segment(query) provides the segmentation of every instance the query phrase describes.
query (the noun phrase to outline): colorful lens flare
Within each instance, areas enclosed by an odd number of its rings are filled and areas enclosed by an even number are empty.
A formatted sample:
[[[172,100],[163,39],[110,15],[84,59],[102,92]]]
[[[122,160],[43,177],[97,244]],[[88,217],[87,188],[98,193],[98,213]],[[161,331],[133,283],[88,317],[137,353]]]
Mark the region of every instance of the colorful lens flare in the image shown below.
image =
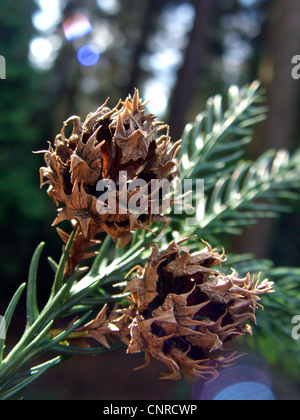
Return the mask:
[[[95,47],[91,45],[85,45],[79,49],[77,55],[78,60],[82,65],[87,67],[94,66],[98,62],[100,58],[100,54],[99,50]]]
[[[80,38],[90,33],[93,29],[92,25],[86,16],[80,13],[77,14],[71,17],[65,19],[63,23],[63,28],[65,36],[68,41],[72,41],[76,39]]]
[[[274,401],[275,398],[272,392],[266,385],[256,382],[240,382],[225,388],[218,393],[214,398],[215,401],[235,401]]]
[[[201,380],[196,380],[193,389],[193,398],[196,400],[234,401],[274,401],[276,398],[272,390],[272,380],[269,366],[262,360],[252,355],[248,355],[247,359],[236,364],[236,366],[220,369],[219,376],[215,381],[208,383]]]

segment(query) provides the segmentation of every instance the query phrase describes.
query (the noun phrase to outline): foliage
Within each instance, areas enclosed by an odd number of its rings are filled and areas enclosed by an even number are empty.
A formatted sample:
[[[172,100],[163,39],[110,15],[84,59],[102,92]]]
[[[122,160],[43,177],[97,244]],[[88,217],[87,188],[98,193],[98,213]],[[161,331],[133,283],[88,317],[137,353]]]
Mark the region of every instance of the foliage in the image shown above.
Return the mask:
[[[188,125],[183,138],[183,160],[185,168],[181,178],[183,182],[185,178],[200,178],[205,180],[205,216],[203,220],[199,220],[199,227],[188,231],[189,235],[200,233],[204,236],[218,233],[237,234],[241,232],[239,228],[253,224],[261,217],[273,217],[283,211],[287,211],[288,207],[282,205],[282,199],[298,200],[300,159],[299,150],[291,156],[286,150],[270,150],[263,155],[255,162],[240,159],[245,153],[245,146],[251,141],[253,134],[252,126],[263,120],[266,116],[266,108],[263,104],[262,91],[255,81],[249,88],[240,90],[234,87],[229,90],[228,106],[224,113],[222,97],[218,96],[209,100],[206,112],[199,115],[193,125]]]

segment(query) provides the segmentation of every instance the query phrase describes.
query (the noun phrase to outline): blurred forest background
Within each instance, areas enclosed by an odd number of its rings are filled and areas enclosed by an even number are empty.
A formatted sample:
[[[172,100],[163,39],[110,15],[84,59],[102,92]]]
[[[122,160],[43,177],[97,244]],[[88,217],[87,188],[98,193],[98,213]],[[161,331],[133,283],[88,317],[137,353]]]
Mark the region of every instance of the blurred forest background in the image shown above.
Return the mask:
[[[292,0],[27,0],[0,0],[0,55],[5,56],[7,67],[7,80],[0,80],[0,169],[0,240],[1,254],[0,275],[1,279],[0,314],[20,283],[26,281],[30,259],[37,245],[42,241],[46,241],[46,254],[58,259],[61,252],[61,242],[51,225],[56,213],[55,207],[45,192],[39,189],[39,167],[44,164],[42,155],[33,155],[32,151],[48,149],[47,141],[52,141],[61,128],[63,121],[75,114],[83,118],[110,97],[112,106],[138,87],[144,100],[151,99],[148,109],[170,124],[173,141],[179,139],[186,123],[193,121],[211,95],[225,92],[231,84],[244,85],[258,78],[266,89],[269,109],[269,119],[258,126],[254,141],[247,151],[249,157],[256,158],[267,149],[286,147],[292,151],[299,145],[300,129],[300,82],[292,78],[292,57],[300,53],[300,2]],[[132,374],[132,369],[142,361],[138,356],[124,356],[121,351],[117,358],[112,354],[91,358],[74,358],[56,371],[51,372],[26,391],[29,398],[143,399],[190,398],[190,382],[170,383],[157,381],[161,366],[157,366]],[[231,241],[231,251],[250,252],[260,258],[270,258],[279,266],[299,266],[300,224],[296,211],[275,221],[263,221]],[[42,300],[48,291],[53,276],[44,255],[44,263],[39,276],[39,291]],[[299,383],[287,373],[279,393],[283,398],[286,391],[290,396],[300,388]],[[274,370],[273,374],[281,377],[286,373]],[[24,313],[20,313],[20,321],[22,326]]]

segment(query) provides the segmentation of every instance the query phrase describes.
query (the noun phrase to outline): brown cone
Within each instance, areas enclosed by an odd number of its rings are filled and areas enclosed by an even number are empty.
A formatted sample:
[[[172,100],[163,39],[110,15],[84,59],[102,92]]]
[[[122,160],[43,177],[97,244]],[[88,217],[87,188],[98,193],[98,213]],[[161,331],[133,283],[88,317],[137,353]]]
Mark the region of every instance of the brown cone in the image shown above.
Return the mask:
[[[85,238],[93,239],[97,233],[105,232],[115,239],[119,240],[119,245],[124,246],[130,241],[133,231],[140,229],[149,230],[152,221],[168,223],[169,219],[163,216],[163,202],[159,203],[160,214],[152,214],[150,206],[152,196],[147,196],[144,213],[137,214],[127,209],[123,210],[117,205],[116,214],[111,214],[107,206],[101,215],[97,206],[97,200],[100,194],[97,190],[97,183],[102,180],[112,180],[117,186],[117,197],[126,205],[129,199],[140,192],[139,187],[131,192],[119,188],[119,172],[127,172],[127,185],[137,178],[149,182],[154,179],[172,181],[176,176],[178,169],[178,165],[175,159],[179,145],[179,141],[170,148],[170,139],[167,126],[157,121],[154,115],[145,113],[145,105],[140,99],[137,89],[133,97],[129,97],[112,110],[107,107],[107,101],[95,112],[89,114],[82,125],[80,117],[72,117],[65,122],[60,134],[55,139],[54,148],[50,145],[49,150],[45,152],[46,167],[40,168],[41,186],[49,185],[48,194],[57,205],[63,205],[53,225],[57,225],[60,221],[76,219]],[[65,128],[69,122],[73,122],[73,131],[70,138],[66,138]],[[167,130],[167,134],[158,136],[163,129]]]
[[[227,276],[214,268],[223,262],[225,257],[217,253],[207,244],[206,249],[191,255],[189,249],[180,245],[182,243],[172,243],[168,249],[160,254],[156,246],[144,269],[139,269],[138,275],[129,282],[126,291],[131,293],[132,302],[131,311],[135,308],[136,314],[130,325],[131,339],[128,349],[128,353],[145,352],[147,366],[153,357],[163,362],[170,368],[170,374],[164,374],[163,378],[179,379],[182,373],[211,379],[217,376],[217,368],[228,365],[237,355],[224,356],[224,344],[236,337],[251,333],[251,327],[246,323],[250,320],[255,321],[255,313],[258,306],[259,295],[272,291],[273,282],[252,279],[248,276],[244,279],[239,279],[237,273]]]

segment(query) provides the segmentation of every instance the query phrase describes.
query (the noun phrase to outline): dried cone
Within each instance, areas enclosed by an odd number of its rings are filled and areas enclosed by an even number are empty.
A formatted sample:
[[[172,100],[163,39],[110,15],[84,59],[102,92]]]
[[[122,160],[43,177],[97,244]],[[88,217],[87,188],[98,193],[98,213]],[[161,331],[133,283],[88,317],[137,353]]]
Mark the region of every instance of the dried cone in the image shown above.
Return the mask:
[[[119,316],[117,309],[117,307],[113,308],[109,316],[107,316],[107,305],[106,303],[98,314],[96,318],[83,326],[75,330],[78,337],[78,333],[83,332],[83,336],[79,339],[77,339],[78,344],[82,347],[90,347],[90,346],[86,339],[88,338],[92,338],[105,347],[110,348],[108,340],[109,339],[113,340],[113,336],[116,335],[123,341],[128,345],[128,341],[126,338],[128,335],[128,322],[123,323],[124,317]]]
[[[91,348],[89,340],[92,339],[99,343],[106,348],[110,348],[109,340],[114,341],[114,335],[117,335],[119,339],[128,345],[128,333],[129,321],[128,323],[129,314],[120,316],[119,312],[123,312],[118,310],[117,305],[110,311],[109,315],[107,314],[108,306],[106,303],[96,317],[96,318],[79,328],[66,337],[66,341],[70,344],[86,348]],[[49,331],[52,337],[56,337],[62,333],[63,329],[53,329]],[[66,328],[72,326],[77,319],[75,317]]]
[[[140,99],[137,89],[133,97],[129,97],[112,110],[107,107],[107,101],[95,112],[89,114],[83,124],[79,117],[74,116],[64,123],[61,132],[55,139],[54,148],[50,145],[49,150],[45,152],[46,167],[40,168],[41,186],[49,184],[48,194],[57,205],[63,205],[53,225],[65,220],[76,220],[85,238],[93,239],[98,232],[106,232],[114,239],[118,239],[121,246],[125,245],[130,241],[133,231],[137,229],[150,229],[150,222],[155,221],[168,223],[168,219],[163,216],[162,202],[159,207],[161,214],[152,214],[150,206],[152,196],[147,196],[146,207],[141,213],[131,212],[130,208],[120,211],[118,204],[119,200],[126,205],[127,201],[140,191],[138,187],[133,191],[129,192],[127,188],[120,188],[120,172],[126,173],[127,181],[126,187],[134,180],[138,178],[149,183],[152,179],[172,181],[176,175],[178,165],[175,158],[179,146],[179,142],[169,149],[170,139],[167,126],[157,121],[154,115],[145,113],[145,104]],[[114,215],[105,201],[106,206],[100,214],[96,204],[100,194],[97,190],[97,183],[103,180],[110,180],[115,183],[117,192],[117,207]],[[66,138],[65,128],[71,120],[73,124],[73,131],[70,138]],[[158,136],[164,128],[168,134]]]
[[[145,352],[146,367],[153,357],[165,363],[170,370],[170,374],[164,374],[163,378],[177,379],[181,377],[181,373],[210,379],[217,376],[217,368],[226,366],[236,357],[236,353],[224,357],[224,344],[234,338],[251,332],[251,328],[247,323],[248,319],[255,321],[255,312],[258,305],[259,295],[272,291],[273,282],[252,280],[249,275],[244,279],[239,279],[236,272],[229,276],[212,268],[223,263],[225,257],[215,252],[209,245],[202,251],[190,255],[189,248],[173,243],[167,250],[160,254],[156,246],[144,269],[138,269],[138,275],[129,282],[126,290],[131,292],[132,305],[130,311],[135,307],[136,313],[130,326],[131,338],[127,353]]]
[[[101,241],[95,240],[90,239],[85,237],[79,227],[77,227],[72,247],[69,253],[64,271],[64,277],[67,278],[75,272],[76,268],[81,262],[94,257],[98,254],[92,248],[101,243]],[[63,253],[65,250],[65,246],[68,243],[70,236],[59,228],[57,228],[57,231],[62,240],[65,245],[63,246]]]

